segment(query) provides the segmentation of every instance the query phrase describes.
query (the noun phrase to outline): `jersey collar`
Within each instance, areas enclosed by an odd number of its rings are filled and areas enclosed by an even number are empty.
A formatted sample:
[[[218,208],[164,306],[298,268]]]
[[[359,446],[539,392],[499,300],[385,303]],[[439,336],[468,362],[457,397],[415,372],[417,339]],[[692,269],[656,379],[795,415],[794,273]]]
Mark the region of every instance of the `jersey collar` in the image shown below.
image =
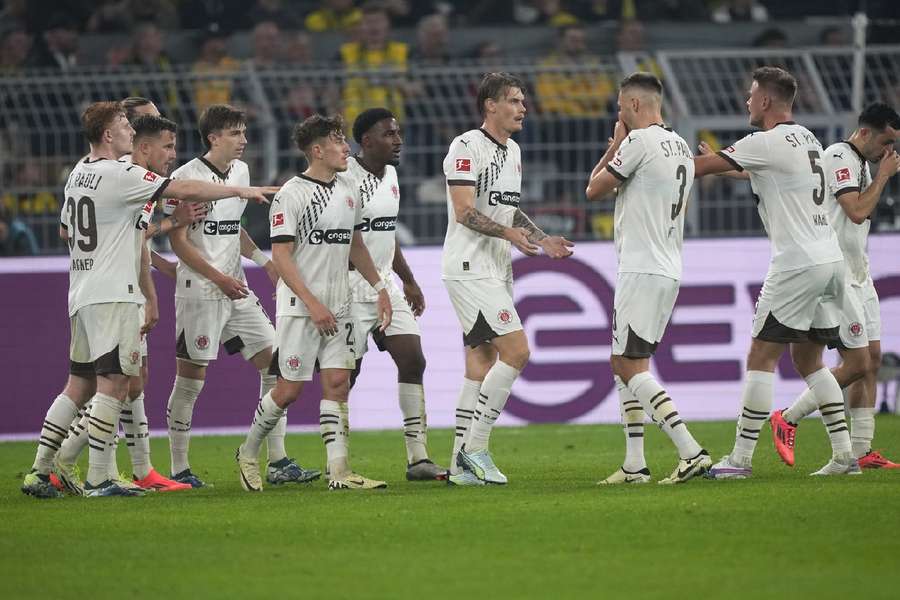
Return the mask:
[[[656,126],[661,128],[669,132],[673,132],[673,129],[661,123],[653,123],[649,126]]]
[[[867,164],[867,159],[861,153],[850,141],[846,140],[841,140],[841,143],[843,143],[850,147],[853,151],[858,157],[862,164]]]
[[[506,151],[507,146],[501,143],[491,135],[488,131],[483,128],[479,128],[478,130],[496,145]]]
[[[199,159],[202,162],[218,177],[223,180],[226,180],[230,172],[231,166],[223,173],[214,165],[203,156],[200,156]]]
[[[361,168],[375,177],[380,180],[386,175],[386,166],[384,174],[380,175],[371,170],[360,160],[358,155],[352,155],[351,157],[356,161]]]
[[[299,178],[309,181],[323,187],[330,189],[333,187],[336,181],[336,177],[330,182],[323,182],[319,180],[313,178],[301,173],[299,174]]]
[[[794,121],[786,121],[784,122],[779,122],[774,125],[773,128],[778,126],[781,125],[796,125],[796,122]]]
[[[96,159],[96,160],[91,161],[89,155],[84,158],[83,164],[93,164],[106,160],[112,160],[105,157],[101,157]]]

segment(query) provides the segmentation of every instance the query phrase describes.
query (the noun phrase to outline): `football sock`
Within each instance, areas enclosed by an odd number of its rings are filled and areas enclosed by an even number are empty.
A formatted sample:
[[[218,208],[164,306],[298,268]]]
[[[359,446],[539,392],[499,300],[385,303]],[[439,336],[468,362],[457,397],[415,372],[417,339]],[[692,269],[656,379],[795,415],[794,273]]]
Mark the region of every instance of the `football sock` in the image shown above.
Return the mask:
[[[204,385],[204,380],[176,376],[173,388],[168,402],[167,413],[167,420],[171,461],[171,474],[177,474],[189,468],[188,454],[193,407]]]
[[[614,378],[618,393],[621,419],[625,436],[626,448],[626,454],[622,469],[631,472],[639,471],[647,466],[644,455],[644,427],[645,413],[639,401],[632,395],[627,386],[620,377],[616,376]]]
[[[132,465],[132,472],[135,477],[142,479],[149,475],[152,465],[150,459],[150,450],[149,429],[144,404],[144,395],[142,391],[137,397],[127,402],[122,411],[120,419]]]
[[[815,395],[810,388],[806,388],[788,409],[785,410],[782,415],[787,422],[792,425],[797,425],[801,419],[813,413],[818,407]]]
[[[347,441],[349,426],[345,409],[347,402],[343,403],[331,400],[323,399],[320,402],[320,432],[325,446],[327,459],[327,468],[330,480],[340,479],[349,474],[349,450]]]
[[[833,458],[839,462],[846,462],[850,458],[851,448],[851,442],[845,416],[843,394],[839,384],[829,369],[824,367],[805,378],[808,386],[813,392],[817,400],[820,414],[829,436],[833,453]]]
[[[738,420],[734,449],[731,454],[732,461],[741,466],[750,466],[763,424],[769,416],[773,400],[774,390],[773,391],[774,373],[763,371],[747,371],[743,392],[742,403],[742,412]]]
[[[119,471],[117,461],[117,453],[119,437],[117,432],[108,444],[109,451],[105,455],[107,463],[107,467],[108,479],[115,481],[115,480],[119,479]],[[121,413],[120,415],[120,421],[121,419]]]
[[[403,426],[407,457],[407,464],[412,464],[428,458],[427,447],[427,427],[423,384],[399,383],[398,388],[399,403],[403,419]]]
[[[260,400],[254,414],[253,420],[247,436],[240,448],[241,456],[254,459],[258,457],[259,452],[262,442],[276,426],[279,421],[284,415],[285,409],[277,406],[273,399],[270,391]]]
[[[109,470],[111,450],[111,443],[118,428],[120,413],[123,407],[123,403],[117,399],[98,392],[93,398],[88,430],[89,440],[89,467],[86,480],[91,486],[97,486],[109,478]]]
[[[90,401],[81,409],[73,420],[70,426],[68,435],[63,442],[57,455],[57,459],[60,463],[67,464],[74,464],[83,450],[87,446],[88,440],[87,430],[89,422],[89,417],[92,404]]]
[[[679,456],[684,459],[695,457],[702,449],[690,433],[687,427],[681,419],[674,403],[667,393],[649,372],[645,371],[633,376],[627,386],[632,395],[639,401],[644,410],[651,418],[668,436],[678,449]]]
[[[68,429],[78,413],[78,409],[72,400],[63,393],[56,397],[45,416],[40,435],[35,460],[32,468],[43,475],[49,474],[55,456],[67,435]]]
[[[488,448],[489,440],[494,424],[504,408],[510,394],[512,385],[521,372],[498,359],[486,375],[479,391],[468,438],[465,443],[467,452],[477,452]]]
[[[266,438],[267,448],[267,459],[269,463],[276,462],[286,457],[285,440],[287,421],[287,409],[284,409],[284,413],[275,426]],[[277,380],[277,376],[268,374],[268,366],[260,370],[260,400],[275,387]]]
[[[855,458],[860,458],[870,452],[875,430],[875,408],[871,407],[864,407],[860,408],[850,408],[849,412],[851,420],[851,446],[852,452]]]
[[[464,378],[462,387],[458,397],[455,415],[455,420],[456,424],[454,442],[450,462],[450,470],[451,474],[458,474],[461,470],[456,461],[458,453],[461,447],[466,440],[468,434],[482,382]]]

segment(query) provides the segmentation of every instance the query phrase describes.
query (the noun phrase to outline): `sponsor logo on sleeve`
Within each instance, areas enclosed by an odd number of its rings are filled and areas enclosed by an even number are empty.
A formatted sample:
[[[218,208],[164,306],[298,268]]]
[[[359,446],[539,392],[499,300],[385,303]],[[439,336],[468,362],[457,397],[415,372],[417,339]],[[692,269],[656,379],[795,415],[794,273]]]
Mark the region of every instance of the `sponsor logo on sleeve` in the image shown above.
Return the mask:
[[[272,226],[275,227],[284,225],[284,213],[275,213],[272,218]]]
[[[158,176],[154,173],[150,171],[146,171],[143,176],[143,179],[148,182],[155,182],[158,178]]]
[[[835,171],[835,175],[837,183],[843,183],[851,181],[851,173],[849,168],[845,167],[839,169]]]
[[[730,146],[724,149],[724,151],[728,153],[734,153],[735,151],[735,150],[734,146]]]
[[[180,201],[174,198],[169,198],[167,199],[166,199],[165,203],[167,207],[177,207]]]
[[[471,173],[471,159],[459,158],[455,160],[455,171],[459,173]]]

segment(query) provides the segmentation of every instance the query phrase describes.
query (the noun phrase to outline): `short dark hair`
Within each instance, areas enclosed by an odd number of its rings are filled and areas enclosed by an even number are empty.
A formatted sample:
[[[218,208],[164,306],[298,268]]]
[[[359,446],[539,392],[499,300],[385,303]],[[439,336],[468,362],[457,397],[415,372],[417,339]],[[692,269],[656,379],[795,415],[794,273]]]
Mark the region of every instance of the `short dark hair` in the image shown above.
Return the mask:
[[[86,108],[81,117],[82,129],[87,141],[91,144],[95,144],[101,142],[105,131],[110,127],[116,118],[120,115],[124,116],[124,111],[120,102],[110,101],[103,101],[93,103]]]
[[[485,116],[484,104],[487,99],[500,100],[502,95],[510,88],[517,88],[525,92],[525,85],[523,80],[516,76],[505,72],[492,72],[484,75],[478,87],[477,96],[477,107],[480,115]]]
[[[164,131],[169,131],[173,133],[177,133],[177,125],[172,121],[161,116],[149,115],[140,115],[130,122],[135,132],[134,139],[147,136],[155,136]]]
[[[662,95],[663,91],[663,86],[661,81],[655,74],[644,72],[635,72],[624,78],[620,83],[620,90],[633,87],[652,92]]]
[[[326,138],[333,134],[342,134],[344,125],[343,120],[339,115],[328,117],[318,114],[314,114],[295,125],[293,132],[292,137],[300,151],[306,154],[313,143],[320,139]]]
[[[390,119],[395,118],[394,114],[389,110],[382,107],[371,108],[364,111],[358,115],[354,122],[352,130],[353,139],[361,145],[363,136],[377,123],[385,119]]]
[[[900,129],[900,116],[895,109],[883,102],[877,102],[867,105],[860,114],[858,120],[859,127],[868,127],[876,130],[883,131],[889,126],[895,129]]]
[[[230,105],[224,104],[212,104],[203,111],[198,120],[198,127],[202,142],[206,149],[210,149],[211,145],[208,136],[212,133],[225,129],[242,125],[246,123],[246,114],[245,112]]]
[[[129,122],[133,121],[137,115],[137,110],[138,108],[152,104],[152,101],[143,97],[131,96],[122,100],[121,103],[122,107]]]
[[[769,66],[763,66],[754,70],[752,74],[752,79],[757,82],[758,86],[765,88],[768,93],[791,105],[796,97],[798,86],[796,78],[789,72],[785,69],[779,67]]]

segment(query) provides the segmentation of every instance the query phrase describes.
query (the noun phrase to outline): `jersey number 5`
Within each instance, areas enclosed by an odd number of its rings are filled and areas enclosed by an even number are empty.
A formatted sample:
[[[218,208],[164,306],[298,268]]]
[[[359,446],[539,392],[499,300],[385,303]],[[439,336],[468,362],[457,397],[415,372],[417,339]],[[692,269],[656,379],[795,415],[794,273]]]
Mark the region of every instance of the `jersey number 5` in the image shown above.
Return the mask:
[[[824,171],[818,162],[820,159],[819,151],[811,150],[808,153],[810,164],[812,172],[818,175],[820,179],[820,184],[818,188],[813,190],[813,203],[820,206],[824,201],[825,193],[825,176]]]
[[[676,204],[672,204],[671,209],[671,219],[674,220],[679,216],[684,204],[684,194],[687,182],[687,174],[685,165],[678,165],[676,172],[676,178],[681,181],[678,194],[678,201]]]
[[[68,212],[69,232],[69,244],[71,250],[76,242],[76,229],[79,238],[77,242],[80,249],[84,252],[91,252],[95,250],[98,244],[95,206],[92,198],[84,196],[76,202],[73,198],[67,198],[66,207]]]

